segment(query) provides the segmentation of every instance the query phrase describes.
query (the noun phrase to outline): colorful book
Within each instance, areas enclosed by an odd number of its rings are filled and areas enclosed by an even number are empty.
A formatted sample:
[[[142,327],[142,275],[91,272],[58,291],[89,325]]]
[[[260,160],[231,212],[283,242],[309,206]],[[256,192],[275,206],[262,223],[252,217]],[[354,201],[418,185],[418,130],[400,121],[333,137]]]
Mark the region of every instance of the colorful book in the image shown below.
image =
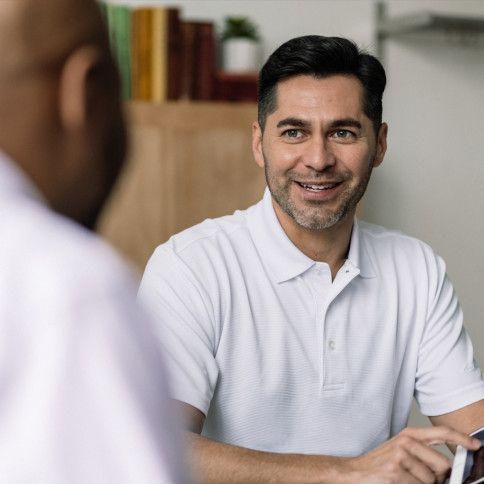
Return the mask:
[[[212,22],[197,22],[196,31],[196,49],[195,56],[196,60],[195,83],[195,90],[193,98],[197,100],[212,100],[214,95],[215,73],[215,67],[216,59],[215,48],[214,27]]]
[[[189,21],[183,21],[181,24],[182,50],[182,66],[180,80],[180,99],[193,99],[195,92],[196,66],[196,61],[197,23]]]
[[[161,7],[154,7],[152,15],[152,32],[151,39],[152,43],[151,50],[152,75],[151,100],[155,102],[164,102],[167,98],[167,59],[168,55],[167,42],[167,12],[165,8]]]
[[[179,12],[176,8],[154,7],[150,8],[142,8],[133,10],[133,46],[132,50],[133,78],[141,78],[141,86],[150,83],[149,93],[143,86],[140,93],[134,90],[134,98],[148,100],[155,102],[163,102],[169,99],[180,99],[181,49],[181,44]],[[149,44],[150,60],[147,60],[148,56],[144,51]],[[147,79],[143,80],[144,75]]]
[[[181,98],[199,100],[210,100],[214,98],[216,53],[215,48],[214,28],[211,22],[188,21],[186,22],[181,22],[182,38],[182,55],[183,63],[181,77]]]
[[[172,100],[180,99],[181,95],[182,58],[182,47],[181,26],[179,14],[179,10],[176,8],[167,8],[167,43],[168,55],[167,78],[167,99]]]
[[[111,4],[106,4],[106,14],[108,22],[108,28],[111,46],[114,56],[117,62],[121,79],[122,97],[125,101],[131,98],[131,56],[130,52],[131,38],[131,12],[129,7],[125,5]]]
[[[151,101],[153,96],[152,89],[153,84],[152,53],[153,39],[152,41],[153,27],[153,14],[154,10],[151,8],[137,8],[132,11],[132,28],[131,51],[131,58],[132,68],[131,72],[132,88],[132,99],[139,100]]]
[[[107,21],[111,46],[121,74],[123,99],[131,99],[158,102],[169,100],[186,99],[208,100],[214,99],[216,82],[215,61],[216,53],[213,22],[180,21],[179,9],[161,6],[133,8],[127,5],[101,2],[100,7]]]

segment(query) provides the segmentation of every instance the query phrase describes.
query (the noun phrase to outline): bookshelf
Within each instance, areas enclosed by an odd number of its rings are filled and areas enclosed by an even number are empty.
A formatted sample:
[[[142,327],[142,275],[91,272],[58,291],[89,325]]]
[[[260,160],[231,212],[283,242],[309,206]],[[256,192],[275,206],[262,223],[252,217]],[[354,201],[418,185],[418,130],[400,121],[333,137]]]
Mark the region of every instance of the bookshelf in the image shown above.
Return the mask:
[[[265,184],[263,171],[254,163],[251,148],[251,126],[258,112],[254,103],[179,102],[159,104],[144,102],[129,102],[126,107],[131,146],[127,162],[120,179],[100,218],[98,231],[135,264],[138,269],[143,270],[147,260],[156,246],[165,241],[172,235],[208,217],[218,217],[249,206],[261,198]]]
[[[263,171],[254,163],[251,148],[251,126],[257,115],[257,73],[235,75],[217,71],[215,30],[212,22],[183,19],[179,8],[159,5],[131,4],[98,0],[107,25],[112,50],[120,69],[130,140],[130,150],[127,161],[116,187],[102,213],[97,230],[141,271],[156,246],[165,241],[172,235],[209,217],[217,217],[251,205],[261,198],[265,184]]]
[[[216,73],[215,80],[215,89],[214,98],[218,100],[252,102],[257,102],[257,87],[258,73],[249,73],[239,74],[220,71]]]
[[[141,4],[128,5],[123,3],[113,3],[100,0],[99,4],[108,29],[111,46],[121,74],[123,100],[135,100],[161,102],[176,100],[204,100],[257,101],[257,75],[231,76],[217,72],[217,45],[214,23],[209,21],[187,20],[181,18],[180,8],[159,5],[145,6]]]

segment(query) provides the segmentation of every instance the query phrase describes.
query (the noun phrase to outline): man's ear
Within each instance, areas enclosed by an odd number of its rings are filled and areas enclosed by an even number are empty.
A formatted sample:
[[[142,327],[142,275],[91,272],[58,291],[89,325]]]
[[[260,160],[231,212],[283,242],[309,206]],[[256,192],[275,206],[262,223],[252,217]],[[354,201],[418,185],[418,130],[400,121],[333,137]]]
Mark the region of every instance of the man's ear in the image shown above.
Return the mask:
[[[254,158],[259,167],[264,167],[264,160],[262,148],[262,131],[259,124],[256,120],[252,126],[252,149]]]
[[[382,123],[379,129],[377,137],[377,141],[375,157],[372,166],[375,167],[379,166],[383,161],[387,148],[387,141],[388,127],[387,123]]]
[[[68,130],[77,130],[82,128],[88,123],[90,95],[89,86],[89,80],[91,73],[103,63],[103,54],[101,50],[94,46],[82,46],[75,50],[68,58],[65,62],[61,72],[59,84],[59,114],[62,127]]]

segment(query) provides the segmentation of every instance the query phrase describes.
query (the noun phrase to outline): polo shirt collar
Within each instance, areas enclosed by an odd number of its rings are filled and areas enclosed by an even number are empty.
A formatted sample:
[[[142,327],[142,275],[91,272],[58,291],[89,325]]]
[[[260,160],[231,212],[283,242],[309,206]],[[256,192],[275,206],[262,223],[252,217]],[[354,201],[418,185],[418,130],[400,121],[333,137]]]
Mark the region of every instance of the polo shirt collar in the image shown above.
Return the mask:
[[[249,213],[248,221],[248,225],[252,238],[261,257],[269,272],[270,277],[277,283],[283,282],[293,278],[299,275],[307,270],[316,263],[300,251],[289,239],[279,223],[272,204],[272,198],[269,189],[266,187],[262,201],[254,207],[256,209]]]
[[[359,275],[364,278],[372,278],[376,276],[372,260],[365,246],[364,233],[360,226],[359,222],[355,217],[353,224],[351,239],[346,263],[354,269],[359,271]]]
[[[302,274],[315,265],[315,261],[305,255],[293,244],[284,231],[278,220],[272,204],[272,199],[269,189],[266,188],[261,202],[255,206],[253,210],[248,213],[248,225],[251,236],[264,263],[268,269],[273,280],[278,283],[287,281]],[[350,243],[350,248],[346,264],[350,265],[363,277],[374,277],[374,270],[362,243],[362,233],[355,218]]]

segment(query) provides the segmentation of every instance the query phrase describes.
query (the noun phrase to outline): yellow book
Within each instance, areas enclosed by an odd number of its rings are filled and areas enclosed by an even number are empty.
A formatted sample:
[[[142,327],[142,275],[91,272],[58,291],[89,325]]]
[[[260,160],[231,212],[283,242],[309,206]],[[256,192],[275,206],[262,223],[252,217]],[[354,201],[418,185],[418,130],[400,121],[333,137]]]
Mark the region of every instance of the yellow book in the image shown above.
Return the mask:
[[[153,99],[152,88],[153,83],[152,56],[153,12],[152,8],[139,8],[132,11],[132,42],[131,46],[132,68],[132,99],[149,101]]]
[[[151,53],[152,75],[152,85],[151,87],[152,101],[157,102],[164,102],[167,98],[167,77],[168,47],[167,43],[168,35],[168,20],[167,9],[163,7],[154,7],[152,19],[152,44]]]

